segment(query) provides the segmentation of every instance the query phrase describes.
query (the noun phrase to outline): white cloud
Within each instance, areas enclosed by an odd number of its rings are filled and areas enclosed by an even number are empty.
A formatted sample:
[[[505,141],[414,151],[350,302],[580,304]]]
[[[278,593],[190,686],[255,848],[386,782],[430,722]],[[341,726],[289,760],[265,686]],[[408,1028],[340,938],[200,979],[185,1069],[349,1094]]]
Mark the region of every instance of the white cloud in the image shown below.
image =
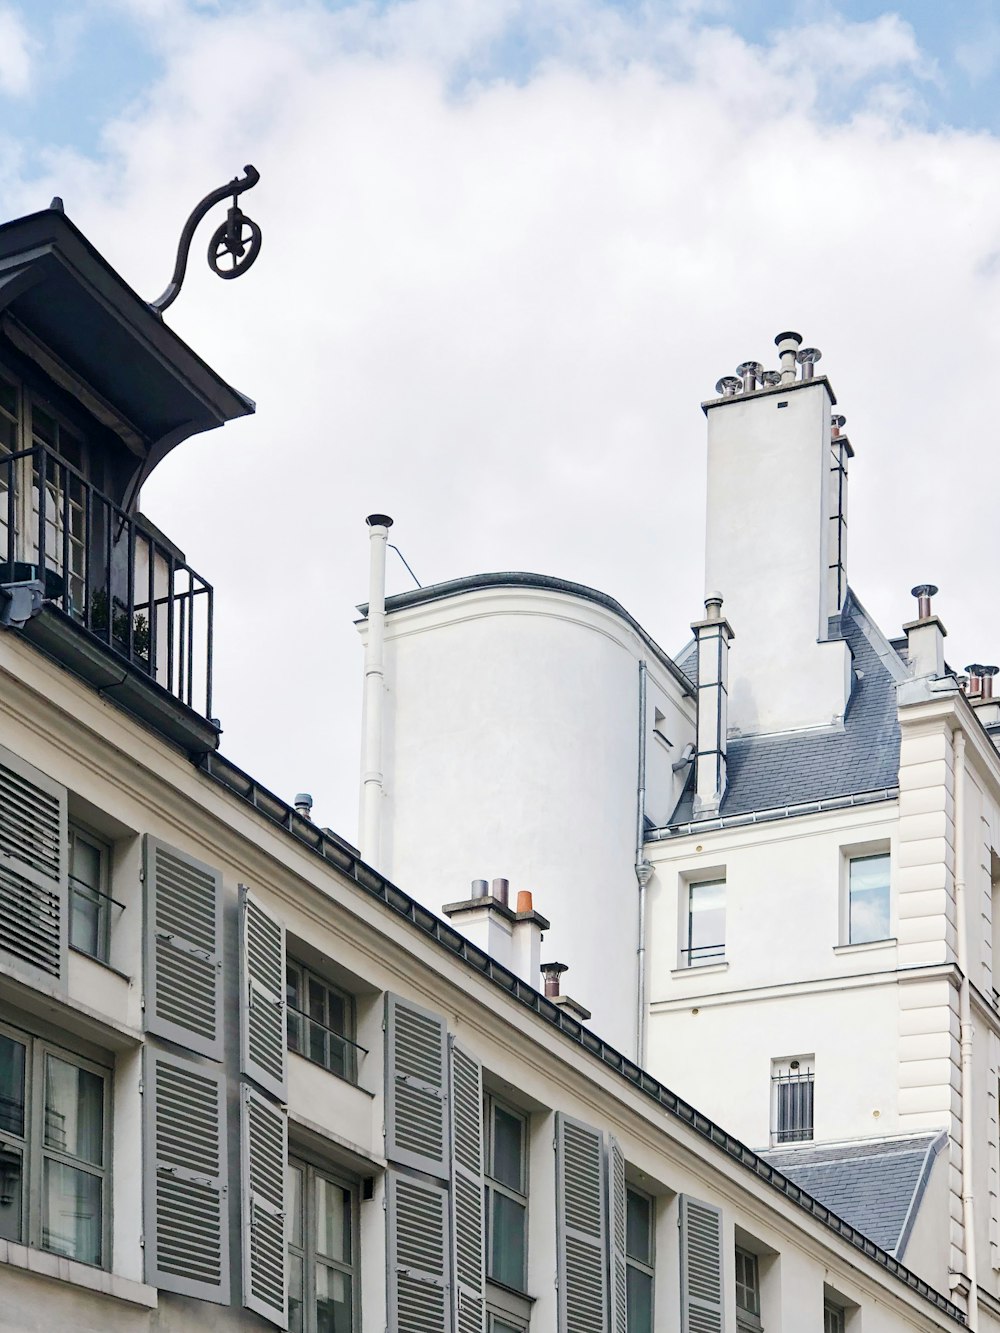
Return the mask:
[[[617,596],[666,647],[679,646],[701,603],[704,429],[698,402],[743,358],[773,359],[773,333],[796,326],[822,348],[857,451],[852,483],[850,575],[890,633],[909,615],[908,587],[932,578],[959,662],[1000,657],[1000,644],[978,610],[994,557],[991,489],[976,480],[987,465],[992,416],[984,393],[999,358],[1000,144],[990,136],[928,131],[907,124],[907,99],[931,70],[900,20],[821,22],[760,45],[652,6],[635,15],[588,0],[501,0],[492,5],[426,0],[396,7],[263,4],[228,16],[175,8],[161,32],[167,72],[145,103],[107,130],[108,157],[99,163],[53,154],[44,180],[8,182],[8,212],[26,210],[60,192],[73,218],[145,296],[163,289],[183,218],[199,196],[252,160],[263,176],[244,206],[264,227],[263,255],[245,280],[220,285],[203,266],[209,224],[197,238],[187,285],[167,321],[259,404],[257,418],[180,447],[149,485],[146,506],[218,589],[218,704],[231,757],[284,793],[313,790],[318,819],[353,834],[361,658],[349,620],[366,591],[364,514],[393,513],[397,541],[424,582],[492,568],[531,568],[591,583]],[[823,93],[830,77],[853,89],[851,114],[830,120]]]
[[[31,87],[33,74],[32,43],[26,28],[18,15],[12,9],[0,8],[0,95],[20,97],[26,94]]]

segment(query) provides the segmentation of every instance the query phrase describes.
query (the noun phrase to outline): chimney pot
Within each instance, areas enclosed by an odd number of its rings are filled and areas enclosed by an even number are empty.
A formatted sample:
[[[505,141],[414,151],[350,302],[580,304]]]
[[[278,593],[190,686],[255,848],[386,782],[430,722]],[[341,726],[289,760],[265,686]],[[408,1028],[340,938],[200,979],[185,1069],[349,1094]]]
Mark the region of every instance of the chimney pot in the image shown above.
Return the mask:
[[[380,527],[390,528],[393,524],[393,519],[387,515],[381,514],[372,514],[366,517],[366,524],[370,527]]]
[[[801,348],[796,355],[796,359],[802,367],[802,379],[807,380],[814,378],[815,364],[821,359],[822,353],[818,348]]]
[[[533,912],[533,896],[531,890],[519,890],[517,896],[517,914]]]
[[[499,877],[492,880],[492,896],[498,900],[505,907],[509,906],[509,879]]]
[[[706,618],[712,620],[719,620],[721,617],[721,610],[723,603],[723,599],[721,594],[717,592],[712,592],[705,600]]]
[[[835,438],[839,437],[841,430],[846,423],[846,417],[841,414],[834,414],[831,419],[832,437]]]
[[[918,599],[918,618],[922,620],[930,617],[932,613],[931,608],[931,598],[939,592],[937,585],[928,584],[918,585],[911,589],[911,595]]]
[[[981,679],[981,690],[983,699],[991,699],[993,696],[993,678],[1000,670],[996,665],[984,665],[980,667]]]
[[[295,809],[299,815],[305,819],[311,819],[313,804],[313,796],[308,793],[302,792],[295,795],[294,802]]]
[[[473,899],[489,897],[489,884],[486,879],[478,878],[471,881],[471,896]]]
[[[763,374],[763,367],[760,362],[748,361],[737,366],[737,374],[742,378],[743,392],[750,393],[755,390],[758,382]]]
[[[968,676],[966,693],[970,697],[980,697],[983,693],[983,668],[980,663],[966,664],[965,670]]]
[[[796,351],[802,341],[802,336],[796,332],[788,331],[778,334],[774,341],[779,351],[780,369],[780,380],[784,383],[794,382],[796,375]]]
[[[542,963],[540,969],[544,979],[544,995],[549,998],[559,997],[561,985],[560,980],[561,974],[568,970],[568,965],[558,962]]]
[[[742,387],[742,381],[738,378],[734,376],[723,376],[716,384],[715,388],[718,395],[725,397],[734,397]]]

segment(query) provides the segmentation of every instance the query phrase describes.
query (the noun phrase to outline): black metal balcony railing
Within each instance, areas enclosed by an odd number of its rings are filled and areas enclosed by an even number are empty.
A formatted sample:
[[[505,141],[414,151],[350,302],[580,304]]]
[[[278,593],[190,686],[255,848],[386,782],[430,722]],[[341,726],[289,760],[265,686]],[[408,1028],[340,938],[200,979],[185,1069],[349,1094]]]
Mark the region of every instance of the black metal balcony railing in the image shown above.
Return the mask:
[[[207,719],[212,717],[213,589],[171,550],[54,451],[39,445],[0,457],[0,584],[41,579],[46,603],[57,608],[95,640]]]

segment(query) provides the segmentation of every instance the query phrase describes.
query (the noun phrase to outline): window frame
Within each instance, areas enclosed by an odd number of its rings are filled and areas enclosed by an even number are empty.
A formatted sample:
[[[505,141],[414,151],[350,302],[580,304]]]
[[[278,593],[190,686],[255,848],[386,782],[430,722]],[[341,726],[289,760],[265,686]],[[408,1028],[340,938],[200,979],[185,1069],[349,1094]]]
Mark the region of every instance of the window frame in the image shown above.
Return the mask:
[[[358,1052],[360,1048],[356,1040],[357,1025],[356,996],[331,982],[294,957],[287,956],[285,966],[284,994],[286,1015],[285,1032],[286,1049],[353,1086],[358,1086]],[[315,1023],[327,1033],[344,1042],[344,1073],[313,1057],[304,1036],[307,1023]],[[326,1023],[312,1017],[304,1006],[308,1004],[308,988],[310,981],[321,986],[325,992],[324,1003],[326,1016],[329,1017],[329,998],[332,993],[344,1006],[346,1033],[338,1033]],[[290,972],[297,972],[299,979],[298,988],[299,1006],[291,1004],[288,978]],[[302,1033],[298,1045],[292,1045],[292,1023],[297,1023]]]
[[[68,937],[70,949],[110,966],[111,920],[111,907],[115,904],[110,892],[113,861],[113,848],[110,842],[94,832],[84,824],[71,817],[68,822],[67,874],[68,878]],[[98,951],[94,953],[73,940],[72,933],[74,899],[82,895],[76,885],[83,883],[73,873],[74,849],[78,839],[85,841],[100,854],[100,887],[95,889],[87,884],[82,886],[85,892],[97,893],[98,929]]]
[[[651,1286],[651,1318],[648,1333],[653,1333],[656,1327],[655,1276],[656,1248],[656,1199],[646,1192],[635,1187],[626,1181],[625,1192],[626,1227],[625,1238],[626,1294],[628,1291],[628,1277],[630,1269],[649,1277]],[[649,1229],[648,1234],[648,1261],[631,1254],[628,1245],[628,1201],[630,1194],[643,1200],[648,1204]]]
[[[72,1051],[47,1035],[0,1021],[0,1034],[25,1047],[24,1078],[24,1134],[21,1138],[5,1130],[0,1130],[0,1146],[8,1142],[21,1152],[21,1195],[20,1240],[10,1242],[80,1264],[95,1271],[108,1271],[112,1269],[113,1143],[113,1067]],[[101,1161],[98,1165],[45,1144],[46,1065],[49,1056],[99,1077],[102,1082],[102,1108]],[[100,1264],[65,1253],[42,1243],[45,1161],[54,1161],[99,1179],[101,1189]]]
[[[294,1246],[291,1239],[291,1209],[286,1216],[286,1248],[289,1261],[286,1300],[289,1296],[293,1258],[301,1258],[303,1273],[302,1296],[302,1333],[315,1333],[315,1324],[309,1321],[315,1312],[316,1272],[319,1265],[345,1274],[351,1278],[352,1303],[351,1314],[352,1333],[361,1333],[360,1196],[359,1181],[347,1173],[340,1173],[334,1168],[308,1159],[290,1147],[286,1168],[302,1171],[301,1204],[302,1246]],[[320,1178],[348,1193],[351,1201],[351,1264],[318,1253],[316,1243],[318,1228],[315,1212],[315,1181]]]
[[[738,1244],[734,1248],[735,1298],[736,1322],[738,1333],[762,1333],[763,1327],[761,1319],[761,1285],[759,1255]],[[741,1289],[750,1294],[755,1303],[756,1309],[740,1303]]]
[[[487,1090],[483,1098],[484,1135],[483,1142],[483,1195],[485,1243],[485,1280],[501,1289],[527,1296],[529,1237],[529,1174],[530,1116],[524,1111]],[[493,1275],[493,1199],[498,1194],[521,1206],[524,1214],[522,1272],[520,1285],[514,1285]],[[493,1175],[495,1139],[495,1113],[498,1108],[519,1122],[521,1127],[520,1156],[520,1192]]]
[[[833,1301],[830,1297],[826,1296],[823,1303],[824,1333],[846,1333],[847,1323],[847,1312],[844,1306]],[[829,1316],[834,1316],[836,1323],[830,1323]]]
[[[688,878],[684,877],[681,882],[684,888],[679,936],[682,942],[679,951],[679,969],[688,970],[722,965],[727,962],[726,941],[725,936],[727,875],[724,867]],[[698,890],[722,886],[722,899],[723,939],[717,944],[693,946],[692,941],[692,931],[695,919],[694,898]],[[699,958],[693,956],[696,950],[711,949],[717,951]]]
[[[889,845],[881,845],[868,848],[853,848],[845,850],[844,888],[841,937],[845,945],[854,946],[874,945],[893,939],[892,902],[892,855]],[[855,938],[852,917],[854,894],[852,886],[853,865],[883,859],[886,864],[885,895],[886,919],[886,934],[865,939]]]
[[[811,1054],[773,1059],[771,1063],[770,1092],[770,1139],[772,1148],[790,1144],[813,1142],[815,1138],[815,1056]],[[783,1129],[780,1122],[783,1102],[778,1089],[794,1084],[808,1085],[812,1090],[809,1100],[809,1121],[807,1129]]]

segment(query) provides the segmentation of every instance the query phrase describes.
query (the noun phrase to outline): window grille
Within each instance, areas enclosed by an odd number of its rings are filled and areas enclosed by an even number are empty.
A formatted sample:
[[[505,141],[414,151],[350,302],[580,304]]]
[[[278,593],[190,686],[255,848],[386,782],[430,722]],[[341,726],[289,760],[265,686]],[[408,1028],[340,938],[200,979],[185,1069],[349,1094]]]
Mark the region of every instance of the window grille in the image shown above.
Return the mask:
[[[355,1014],[353,997],[320,979],[297,963],[289,962],[286,967],[286,1019],[288,1048],[349,1082],[356,1083],[358,1054],[367,1054],[366,1050],[354,1041]]]
[[[772,1068],[772,1140],[775,1144],[812,1141],[814,1129],[814,1073],[811,1061],[794,1060],[775,1064]]]

